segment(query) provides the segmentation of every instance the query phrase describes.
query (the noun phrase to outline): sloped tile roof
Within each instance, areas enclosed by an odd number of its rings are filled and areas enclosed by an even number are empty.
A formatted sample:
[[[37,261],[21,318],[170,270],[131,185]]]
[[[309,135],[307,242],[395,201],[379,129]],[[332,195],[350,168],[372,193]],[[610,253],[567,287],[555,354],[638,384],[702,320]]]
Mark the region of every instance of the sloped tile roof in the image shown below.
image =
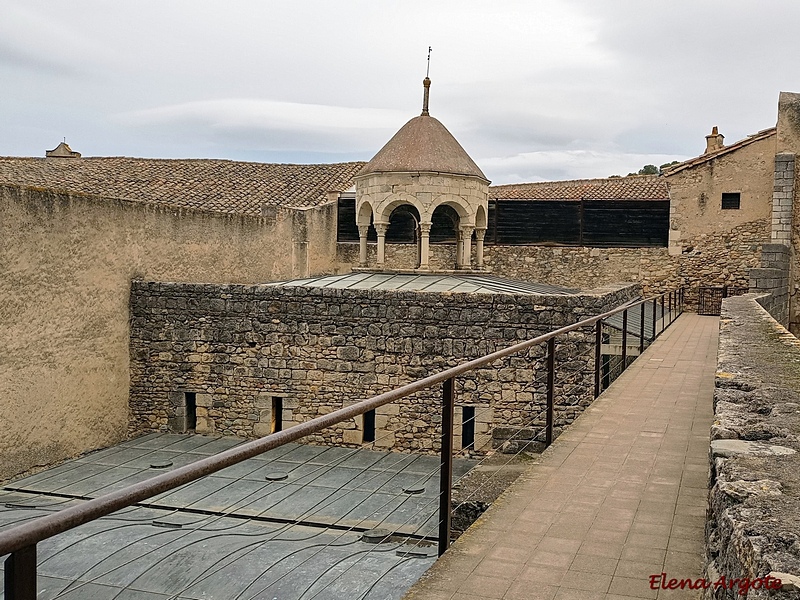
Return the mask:
[[[528,200],[646,200],[661,201],[670,199],[667,181],[661,176],[636,175],[624,177],[546,182],[493,186],[489,187],[489,198],[507,200],[513,199]]]
[[[434,172],[473,176],[488,181],[480,169],[455,138],[440,121],[427,115],[422,115],[409,120],[384,146],[361,171],[360,176],[382,172]]]
[[[145,159],[121,157],[75,158],[28,158],[0,157],[0,183],[47,189],[217,212],[260,216],[262,206],[311,207],[327,203],[329,191],[344,191],[352,187],[354,175],[364,167],[364,162],[325,164],[271,164],[212,159]]]
[[[776,135],[777,129],[775,126],[758,132],[730,145],[724,147],[716,151],[701,155],[665,169],[664,175],[668,177],[691,167],[698,165],[727,154],[753,143],[770,137]]]

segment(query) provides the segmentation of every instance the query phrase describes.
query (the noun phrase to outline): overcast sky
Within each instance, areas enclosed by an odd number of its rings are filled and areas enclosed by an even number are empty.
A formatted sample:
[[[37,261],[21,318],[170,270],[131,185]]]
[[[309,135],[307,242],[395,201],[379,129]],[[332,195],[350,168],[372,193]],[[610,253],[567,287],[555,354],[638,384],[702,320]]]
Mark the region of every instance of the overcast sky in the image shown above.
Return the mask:
[[[43,156],[63,139],[83,155],[182,158],[223,158],[267,162],[329,162],[370,159],[404,122],[420,113],[427,48],[431,45],[431,114],[441,120],[494,183],[597,177],[636,171],[644,164],[682,160],[702,153],[711,126],[718,125],[728,144],[775,124],[778,91],[800,91],[800,3],[796,0],[630,0],[410,1],[138,0],[134,2],[2,0],[0,15],[0,156]]]

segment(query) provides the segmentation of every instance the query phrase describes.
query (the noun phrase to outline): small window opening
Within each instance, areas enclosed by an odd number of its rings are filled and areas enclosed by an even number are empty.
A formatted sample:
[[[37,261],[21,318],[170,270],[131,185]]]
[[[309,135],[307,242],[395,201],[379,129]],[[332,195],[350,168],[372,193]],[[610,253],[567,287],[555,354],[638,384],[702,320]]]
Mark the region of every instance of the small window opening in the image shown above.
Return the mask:
[[[363,414],[363,442],[375,442],[375,410],[373,409]]]
[[[740,209],[740,193],[722,193],[722,209],[726,210],[733,209]]]
[[[272,404],[271,427],[271,433],[276,433],[282,431],[283,427],[283,398],[279,397],[272,397]]]
[[[196,392],[185,392],[185,405],[186,431],[195,431],[197,426],[196,401]]]
[[[475,436],[475,406],[462,406],[462,423],[461,427],[462,449],[467,449],[474,448]]]

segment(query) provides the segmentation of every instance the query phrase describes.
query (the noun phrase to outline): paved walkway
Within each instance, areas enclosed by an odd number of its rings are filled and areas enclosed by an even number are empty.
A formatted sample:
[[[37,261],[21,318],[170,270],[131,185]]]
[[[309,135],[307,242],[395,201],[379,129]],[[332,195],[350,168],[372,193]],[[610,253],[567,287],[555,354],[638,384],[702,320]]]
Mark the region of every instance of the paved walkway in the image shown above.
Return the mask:
[[[666,572],[668,578],[700,577],[707,484],[709,432],[712,420],[712,401],[718,334],[718,318],[684,314],[664,333],[508,491],[407,594],[407,600],[463,600],[487,598],[517,600],[628,600],[632,598],[694,598],[698,592],[650,590],[649,576]]]

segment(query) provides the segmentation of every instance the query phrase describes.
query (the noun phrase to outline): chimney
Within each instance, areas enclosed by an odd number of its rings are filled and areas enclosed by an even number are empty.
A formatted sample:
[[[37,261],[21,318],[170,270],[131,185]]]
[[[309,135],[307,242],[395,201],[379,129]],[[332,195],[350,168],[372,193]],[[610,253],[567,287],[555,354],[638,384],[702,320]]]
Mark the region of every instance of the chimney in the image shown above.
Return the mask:
[[[718,132],[718,126],[713,126],[711,134],[706,136],[706,140],[707,144],[704,154],[708,154],[719,150],[724,148],[724,136]]]

